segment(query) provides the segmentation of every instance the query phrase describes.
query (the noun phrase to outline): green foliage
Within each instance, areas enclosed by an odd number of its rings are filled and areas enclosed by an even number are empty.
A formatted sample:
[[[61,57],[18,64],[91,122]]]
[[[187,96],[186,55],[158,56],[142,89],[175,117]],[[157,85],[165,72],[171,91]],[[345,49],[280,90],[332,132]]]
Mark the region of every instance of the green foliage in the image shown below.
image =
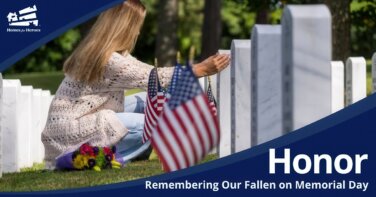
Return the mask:
[[[18,79],[20,80],[22,85],[28,85],[33,86],[34,89],[37,89],[50,90],[51,94],[55,94],[55,93],[58,88],[64,77],[64,74],[61,72],[49,72],[47,73],[32,73],[12,74],[8,74],[4,75],[4,79]]]
[[[190,47],[193,46],[196,48],[196,53],[201,53],[201,47],[202,27],[203,23],[204,15],[203,15],[204,1],[200,0],[184,0],[179,2],[179,27],[178,31],[179,43],[179,49],[183,54],[188,55]]]
[[[127,167],[118,170],[114,169],[102,170],[101,172],[87,171],[44,171],[42,163],[34,166],[36,167],[21,170],[21,173],[12,173],[4,174],[0,181],[0,192],[19,192],[42,191],[79,188],[118,183],[143,178],[158,175],[163,173],[160,162],[156,159],[151,159],[153,160],[130,163],[125,166]],[[202,163],[209,162],[218,158],[214,155],[208,155]]]
[[[230,48],[232,39],[248,39],[252,28],[255,23],[257,14],[260,10],[265,9],[270,13],[268,19],[271,24],[279,24],[281,19],[284,4],[292,4],[321,3],[325,0],[222,0],[222,8],[221,12],[222,16],[223,27],[221,43],[222,48]],[[81,38],[79,28],[74,28],[56,39],[48,43],[11,67],[6,73],[37,72],[42,72],[61,71],[64,61],[70,54]],[[352,51],[353,55],[370,56],[376,49],[376,23],[374,19],[376,18],[376,1],[372,0],[353,0],[351,4],[352,30]],[[190,47],[194,46],[199,55],[201,48],[202,28],[204,15],[203,16],[204,1],[200,0],[179,0],[179,28],[177,33],[179,38],[179,49],[183,54],[183,56],[187,56]],[[147,8],[147,16],[137,44],[134,53],[135,56],[148,63],[153,63],[155,55],[158,18],[158,0],[144,0],[143,2]]]
[[[371,57],[373,52],[376,52],[376,20],[375,22],[376,16],[376,1],[372,0],[353,0],[353,2],[351,5],[352,35],[351,42],[352,40],[352,50],[355,55]]]
[[[146,19],[140,34],[137,44],[135,48],[134,55],[142,60],[151,64],[154,62],[155,54],[156,37],[157,33],[157,22],[158,18],[157,5],[157,1],[155,0],[145,0],[143,2],[146,7],[147,11]]]
[[[6,74],[12,73],[31,72],[49,72],[61,70],[65,60],[70,54],[79,40],[81,36],[79,30],[76,28],[66,32],[66,33],[44,45],[37,50],[32,53],[28,56],[18,62],[8,70],[7,69]]]
[[[222,41],[221,46],[224,48],[229,49],[231,45],[231,42],[234,38],[239,39],[249,39],[250,35],[251,28],[255,23],[255,13],[247,11],[250,10],[246,1],[241,1],[223,0],[222,16],[223,24]]]

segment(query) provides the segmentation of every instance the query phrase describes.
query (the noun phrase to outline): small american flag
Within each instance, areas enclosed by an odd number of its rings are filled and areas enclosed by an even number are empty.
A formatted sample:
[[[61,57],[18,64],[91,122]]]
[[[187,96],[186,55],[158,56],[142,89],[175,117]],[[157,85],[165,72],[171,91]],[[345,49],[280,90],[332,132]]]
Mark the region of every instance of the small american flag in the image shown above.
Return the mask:
[[[174,92],[176,88],[178,80],[180,79],[183,69],[181,64],[177,64],[175,67],[174,71],[173,76],[168,89],[166,95],[166,99],[167,97],[166,101],[168,101],[171,97],[171,96]]]
[[[217,116],[217,104],[215,99],[213,95],[211,84],[210,80],[209,83],[207,91],[207,94],[209,102],[209,105],[211,109],[212,110],[214,115]]]
[[[143,136],[143,143],[147,142],[150,138],[152,133],[153,128],[154,129],[158,119],[163,110],[163,106],[166,100],[165,96],[158,79],[157,69],[155,67],[151,72],[149,78],[148,87],[148,91],[146,104],[145,115],[145,122]]]
[[[170,100],[165,104],[163,112],[157,123],[156,128],[153,132],[153,136],[151,140],[154,148],[157,152],[163,164],[164,170],[168,172],[186,168],[195,165],[207,155],[213,148],[217,146],[220,140],[220,132],[218,122],[210,107],[207,96],[201,87],[191,68],[183,69],[177,84],[176,88],[171,96]]]

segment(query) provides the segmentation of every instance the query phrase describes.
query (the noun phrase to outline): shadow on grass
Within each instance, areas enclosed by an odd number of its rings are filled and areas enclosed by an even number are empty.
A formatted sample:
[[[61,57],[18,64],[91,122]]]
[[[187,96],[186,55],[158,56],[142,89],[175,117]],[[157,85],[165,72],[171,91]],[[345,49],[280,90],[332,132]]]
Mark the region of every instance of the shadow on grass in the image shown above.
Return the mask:
[[[69,189],[87,187],[117,183],[163,174],[164,173],[161,167],[159,160],[153,155],[150,160],[130,163],[125,167],[121,169],[110,169],[99,172],[91,171],[49,171],[43,170],[43,164],[34,165],[33,168],[24,169],[19,173],[12,173],[4,174],[2,179],[0,177],[0,192],[18,192],[41,191],[46,191],[64,189]],[[217,159],[216,155],[209,155],[203,162],[203,163]]]

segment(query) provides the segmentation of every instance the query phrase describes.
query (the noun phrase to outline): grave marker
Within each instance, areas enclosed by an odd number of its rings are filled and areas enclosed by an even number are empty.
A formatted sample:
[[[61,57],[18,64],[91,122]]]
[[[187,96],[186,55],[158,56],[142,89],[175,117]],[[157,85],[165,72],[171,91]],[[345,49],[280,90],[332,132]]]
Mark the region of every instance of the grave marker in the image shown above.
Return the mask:
[[[218,74],[217,85],[217,96],[218,114],[219,122],[221,130],[221,141],[219,147],[219,157],[221,158],[226,156],[231,155],[231,98],[231,64],[230,67],[224,70]],[[218,54],[229,54],[232,52],[229,50],[220,50]]]
[[[348,106],[355,103],[359,101],[367,96],[366,79],[366,60],[362,57],[351,57],[347,60],[346,65],[346,106]]]
[[[22,135],[21,137],[20,123],[19,118],[21,110],[19,103],[21,84],[19,80],[3,80],[3,94],[2,125],[3,137],[2,141],[3,161],[3,172],[15,172],[19,171],[21,162],[20,161],[20,151],[19,146],[21,142]]]
[[[280,25],[257,25],[253,28],[252,35],[252,53],[251,57],[252,71],[252,124],[252,145],[254,146],[274,139],[283,135],[282,112],[282,73],[281,50],[281,41],[282,31]]]
[[[375,52],[372,58],[372,81],[373,79],[372,92],[375,93],[376,91],[376,54]]]
[[[332,34],[331,15],[329,9],[324,5],[288,5],[283,12],[282,25],[282,50],[283,80],[283,88],[282,92],[283,98],[283,116],[284,132],[290,132],[314,122],[331,114],[332,109],[331,104],[331,70],[332,48]]]
[[[40,153],[41,136],[42,129],[41,110],[42,89],[34,89],[33,92],[33,104],[32,109],[33,117],[32,115],[33,130],[33,134],[31,139],[32,141],[31,145],[32,149],[32,153],[31,157],[32,157],[34,163],[41,163],[43,158],[42,153]]]
[[[49,110],[51,99],[51,95],[50,91],[43,90],[41,96],[41,130],[39,131],[42,132],[43,131],[47,121]],[[40,139],[41,133],[40,133],[39,137],[39,152],[41,160],[42,160],[43,162],[45,153],[44,146]]]
[[[345,98],[345,70],[344,65],[342,61],[335,61],[331,63],[332,69],[332,113],[334,113],[344,108]]]
[[[231,120],[232,148],[232,153],[242,151],[251,147],[251,90],[250,92],[251,82],[250,78],[251,74],[251,60],[250,56],[251,52],[251,40],[235,40],[232,42],[231,53],[232,58],[231,69],[231,114],[232,122]]]
[[[2,151],[3,153],[2,144],[2,127],[1,129],[2,121],[2,107],[3,103],[2,99],[3,95],[3,82],[2,75],[0,72],[0,179],[2,176],[2,163],[3,165],[2,158],[3,156]]]
[[[20,125],[21,133],[21,142],[18,146],[21,154],[19,155],[20,157],[21,162],[20,167],[23,168],[27,167],[31,167],[33,164],[31,160],[31,151],[30,146],[32,134],[32,97],[33,91],[32,86],[22,86],[20,90],[20,107],[22,112],[20,113],[19,118],[21,121]]]

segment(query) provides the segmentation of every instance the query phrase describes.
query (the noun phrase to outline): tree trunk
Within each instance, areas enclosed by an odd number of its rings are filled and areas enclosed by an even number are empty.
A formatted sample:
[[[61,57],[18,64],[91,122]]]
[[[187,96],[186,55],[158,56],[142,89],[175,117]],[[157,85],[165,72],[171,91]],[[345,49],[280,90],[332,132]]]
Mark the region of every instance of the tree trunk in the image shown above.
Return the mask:
[[[266,1],[263,1],[260,5],[260,6],[257,11],[256,16],[256,24],[269,24],[269,11],[270,11],[268,7],[270,2]]]
[[[96,21],[97,19],[97,17],[95,17],[91,19],[84,23],[79,26],[79,30],[82,38],[84,38],[89,32]]]
[[[351,14],[350,8],[351,0],[340,0],[342,1],[325,0],[326,6],[327,4],[332,14],[332,25],[333,29],[332,33],[333,37],[333,60],[339,60],[345,61],[351,54],[351,18],[350,14]]]
[[[178,0],[160,0],[159,3],[158,25],[158,29],[156,45],[156,55],[158,59],[159,66],[173,66],[176,62],[177,44],[178,16]]]
[[[206,0],[205,2],[204,17],[204,24],[202,30],[202,51],[201,58],[203,59],[208,58],[208,57],[217,53],[220,47],[221,37],[222,28],[221,17],[221,0]]]

